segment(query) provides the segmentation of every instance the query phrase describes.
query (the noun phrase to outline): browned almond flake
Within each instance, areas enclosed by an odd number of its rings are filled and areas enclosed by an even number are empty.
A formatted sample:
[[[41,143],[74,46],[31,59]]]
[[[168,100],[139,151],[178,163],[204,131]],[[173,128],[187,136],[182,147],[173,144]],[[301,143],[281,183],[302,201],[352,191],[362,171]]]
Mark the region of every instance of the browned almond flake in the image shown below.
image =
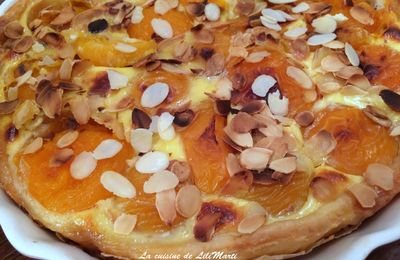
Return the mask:
[[[251,202],[246,206],[246,210],[245,216],[240,222],[237,229],[239,233],[245,234],[249,234],[254,232],[259,228],[266,222],[267,218],[267,213],[265,209],[259,204],[256,202]]]
[[[269,168],[278,172],[282,173],[287,174],[291,173],[295,171],[297,166],[296,157],[286,157],[284,158],[283,158],[272,161],[271,162],[269,166]]]
[[[244,147],[252,147],[253,145],[253,139],[251,134],[249,133],[238,133],[232,130],[230,126],[228,126],[224,128],[225,135],[226,134],[232,142],[239,146]]]
[[[250,148],[243,151],[240,155],[240,165],[249,170],[261,170],[266,168],[268,164],[273,153],[273,151],[269,149],[257,147],[253,147],[255,148]]]
[[[24,150],[23,154],[32,154],[36,152],[40,149],[42,148],[43,144],[43,139],[41,137],[37,137],[29,144],[28,144]]]
[[[200,16],[204,14],[205,5],[204,3],[200,3],[194,2],[192,3],[188,3],[185,7],[185,8],[188,13],[188,14],[192,15],[196,17]]]
[[[152,120],[151,119],[145,112],[137,108],[133,108],[135,109],[132,112],[132,123],[138,128],[144,128],[148,129],[150,125]]]
[[[214,76],[219,74],[222,72],[223,72],[225,64],[225,58],[223,54],[217,53],[207,60],[206,64],[206,68],[205,73],[207,76]]]
[[[363,71],[359,67],[351,66],[344,66],[346,67],[342,67],[339,71],[335,72],[335,75],[343,79],[348,79],[355,75],[363,75]]]
[[[66,24],[70,22],[71,22],[75,15],[73,9],[70,7],[65,7],[60,11],[59,15],[50,22],[51,25],[53,25],[57,26]]]
[[[366,208],[370,208],[374,207],[376,204],[375,198],[376,200],[377,196],[377,195],[374,189],[362,183],[356,183],[358,184],[354,184],[348,188],[350,192],[356,199],[361,206],[361,207]]]
[[[56,151],[54,155],[50,158],[49,163],[49,167],[59,167],[64,164],[68,162],[73,156],[74,155],[74,151],[72,149],[66,148],[64,149],[63,149]]]
[[[195,185],[188,185],[181,187],[177,194],[175,202],[175,206],[178,213],[184,217],[189,218],[196,214],[200,209],[202,204],[201,192],[200,191]]]
[[[68,101],[69,105],[70,105],[71,111],[75,119],[78,123],[82,125],[87,123],[89,120],[91,116],[90,107],[89,108],[88,98],[84,96],[75,96],[74,98]]]
[[[22,25],[18,22],[17,21],[13,21],[5,25],[5,26],[3,30],[4,35],[9,38],[12,39],[19,39],[23,34],[24,29]]]
[[[71,76],[73,77],[81,75],[85,72],[92,66],[93,66],[92,62],[88,60],[78,60],[74,62],[73,65]]]
[[[37,90],[36,101],[39,106],[41,106],[44,112],[49,118],[53,118],[61,113],[62,102],[62,98],[63,90],[58,88],[55,88],[50,81],[46,80],[43,80],[38,83]]]
[[[308,45],[306,40],[302,39],[297,39],[289,44],[291,44],[292,51],[295,57],[300,60],[307,58],[310,52],[309,45]]]
[[[188,163],[186,162],[174,160],[175,161],[171,161],[169,168],[171,172],[172,172],[178,177],[179,181],[180,182],[182,183],[188,180],[191,174],[191,169]]]
[[[161,191],[156,193],[156,207],[158,212],[161,219],[166,225],[171,226],[173,222],[177,215],[176,212],[175,203],[176,197],[176,193],[174,189],[170,189],[170,190]]]
[[[57,143],[57,147],[62,148],[64,148],[70,145],[75,142],[79,135],[79,132],[75,130],[76,131],[69,131],[67,132],[58,139]]]
[[[194,110],[188,109],[187,110],[180,112],[175,113],[174,116],[174,124],[175,124],[181,127],[185,127],[189,125],[193,120],[195,116]]]
[[[371,87],[371,85],[369,81],[364,75],[356,74],[354,75],[353,75],[347,80],[347,84],[349,84],[360,88],[365,90]]]
[[[385,103],[393,110],[397,112],[400,112],[400,95],[397,93],[389,89],[383,89],[379,94]]]
[[[300,126],[305,127],[306,127],[312,124],[314,120],[314,113],[310,111],[303,111],[299,113],[295,116],[296,123],[297,122]]]
[[[310,184],[311,191],[313,196],[319,201],[323,202],[327,202],[331,201],[336,198],[335,197],[336,190],[334,184],[330,181],[327,179],[320,176],[315,176],[312,180]]]
[[[253,182],[253,174],[249,171],[243,171],[239,173],[238,173],[231,177],[221,191],[221,194],[235,194],[236,192],[245,190],[246,192],[250,188]]]
[[[60,69],[59,70],[59,76],[61,80],[69,80],[71,77],[73,66],[73,61],[70,59],[65,59],[61,65]]]
[[[329,72],[336,72],[340,70],[342,68],[346,66],[337,55],[328,55],[321,60],[321,68],[326,71]]]
[[[235,8],[238,13],[238,14],[247,16],[251,14],[252,14],[255,8],[255,1],[253,0],[239,0],[236,5]]]
[[[372,16],[369,11],[362,7],[363,6],[355,5],[357,6],[353,6],[350,10],[350,15],[356,20],[362,24],[367,25],[373,25],[374,23]]]
[[[367,117],[376,123],[381,125],[385,127],[390,127],[392,123],[391,124],[391,120],[384,114],[385,113],[378,108],[370,105],[367,105],[366,108],[365,108],[362,110]]]
[[[50,33],[46,33],[41,39],[47,44],[53,47],[58,48],[62,48],[65,44],[66,43],[65,40],[62,35],[59,34],[54,32],[48,32]]]
[[[394,170],[383,164],[375,163],[369,165],[363,175],[365,179],[368,184],[376,186],[386,191],[392,190],[394,186]]]
[[[201,43],[208,44],[212,44],[214,41],[214,36],[212,32],[210,30],[203,28],[202,24],[200,24],[200,25],[193,28],[192,28],[191,32],[192,31],[194,35],[196,40]]]
[[[337,143],[335,139],[331,133],[325,130],[321,130],[309,139],[305,141],[304,146],[306,150],[309,155],[312,155],[314,161],[317,161],[328,154],[335,149]]]
[[[114,223],[113,228],[115,233],[120,234],[126,235],[131,233],[135,227],[137,222],[137,217],[136,215],[122,214],[119,216],[118,216]]]
[[[259,113],[264,110],[266,106],[266,102],[263,100],[254,100],[247,103],[245,104],[240,111],[246,113],[250,114],[254,114]]]
[[[308,3],[310,7],[305,13],[310,14],[317,14],[321,16],[325,14],[330,12],[332,8],[332,5],[327,3],[321,2],[311,2],[313,3]]]
[[[238,159],[235,154],[231,153],[229,153],[226,158],[226,167],[228,172],[231,177],[240,172],[244,170],[243,169],[240,164]]]
[[[230,100],[225,100],[215,99],[214,102],[214,108],[215,112],[219,115],[226,116],[230,113],[231,109],[231,104]]]
[[[9,114],[15,111],[15,110],[19,103],[20,103],[18,99],[15,99],[17,100],[1,102],[0,105],[0,115],[4,115]]]
[[[244,112],[239,112],[238,114],[233,117],[230,123],[231,125],[232,130],[238,133],[247,133],[254,129],[258,128],[259,127],[266,127],[266,125],[262,124],[250,115]]]
[[[273,154],[271,158],[271,161],[283,158],[288,153],[289,149],[287,138],[284,136],[281,137],[267,137],[263,138],[257,142],[255,146],[264,148],[269,149],[273,151]]]
[[[30,36],[25,36],[19,39],[14,42],[13,48],[12,50],[17,53],[22,53],[26,52],[32,47],[33,43],[33,38]]]

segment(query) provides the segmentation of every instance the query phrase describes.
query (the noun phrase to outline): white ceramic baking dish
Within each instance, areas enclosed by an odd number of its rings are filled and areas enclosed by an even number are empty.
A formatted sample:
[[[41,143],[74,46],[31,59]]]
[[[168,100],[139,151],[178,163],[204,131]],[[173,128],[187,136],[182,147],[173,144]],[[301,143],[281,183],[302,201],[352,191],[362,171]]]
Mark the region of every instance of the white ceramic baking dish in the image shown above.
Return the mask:
[[[34,222],[0,190],[0,224],[5,234],[11,243],[18,251],[27,256],[38,259],[61,260],[80,260],[95,259],[77,247],[73,246],[60,241],[55,236],[41,228]],[[398,198],[387,207],[372,218],[364,223],[358,230],[347,236],[331,242],[315,250],[310,254],[302,258],[306,259],[343,260],[362,260],[374,249],[381,245],[400,239],[400,198]],[[15,0],[5,0],[0,6],[0,16],[17,1]]]

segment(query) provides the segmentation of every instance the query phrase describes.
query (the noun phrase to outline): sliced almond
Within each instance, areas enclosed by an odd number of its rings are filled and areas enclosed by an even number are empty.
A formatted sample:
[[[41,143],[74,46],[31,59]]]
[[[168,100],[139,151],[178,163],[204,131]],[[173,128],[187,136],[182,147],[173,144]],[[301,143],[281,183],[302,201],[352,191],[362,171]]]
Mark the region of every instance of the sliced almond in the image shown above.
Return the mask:
[[[367,10],[362,7],[358,5],[354,6],[350,9],[350,15],[356,20],[362,24],[367,25],[373,25],[374,23],[374,21],[371,15]]]
[[[346,42],[344,47],[345,53],[348,59],[353,66],[358,67],[360,65],[360,61],[357,53],[351,44],[350,44]]]
[[[90,120],[91,114],[88,98],[85,96],[76,95],[76,96],[68,101],[72,113],[76,121],[80,124],[86,124]]]
[[[107,70],[107,74],[111,89],[119,89],[127,86],[129,79],[127,76],[114,70],[109,70],[111,69]]]
[[[233,153],[229,153],[226,158],[226,167],[228,172],[230,176],[233,176],[238,173],[242,171],[243,171],[243,169],[240,164],[238,159]]]
[[[238,232],[244,234],[249,234],[253,233],[258,229],[266,222],[267,218],[267,214],[265,210],[262,206],[255,202],[250,202],[246,207],[246,216],[242,219],[238,225]]]
[[[223,213],[219,212],[205,212],[207,213],[201,215],[196,218],[196,222],[193,231],[195,239],[202,242],[206,242],[211,240],[215,231],[216,226],[220,219]]]
[[[338,56],[334,55],[328,55],[321,60],[321,68],[326,71],[329,72],[336,72],[346,66],[340,59]]]
[[[168,39],[173,37],[173,30],[171,24],[166,20],[158,18],[153,18],[151,21],[151,25],[155,33],[164,39]]]
[[[132,24],[138,24],[142,21],[144,17],[143,12],[143,7],[142,7],[138,5],[136,5],[132,13],[131,20]]]
[[[238,114],[233,117],[230,123],[231,127],[232,130],[238,133],[247,133],[254,129],[258,128],[260,125],[260,123],[250,115],[246,113],[243,112],[239,112]]]
[[[276,4],[287,4],[295,2],[297,0],[268,0],[269,3]]]
[[[136,190],[134,186],[128,179],[117,172],[111,171],[104,171],[101,176],[100,181],[104,188],[115,195],[122,198],[134,198],[136,195]]]
[[[64,164],[70,160],[73,156],[74,155],[74,151],[72,149],[66,148],[64,149],[59,150],[50,158],[49,163],[49,167],[58,167]]]
[[[362,183],[356,183],[358,184],[354,184],[348,188],[351,193],[356,199],[363,208],[370,208],[374,207],[376,204],[375,198],[376,200],[377,196],[377,195],[373,188],[370,187]]]
[[[338,40],[335,40],[328,43],[324,44],[323,45],[323,46],[331,49],[343,49],[344,47],[344,43]]]
[[[348,79],[354,75],[363,75],[363,71],[359,67],[349,66],[344,66],[346,67],[342,67],[339,71],[335,72],[335,75],[343,79]]]
[[[171,226],[173,222],[177,215],[176,212],[175,205],[176,197],[176,193],[174,189],[168,189],[170,190],[166,190],[159,192],[156,193],[156,208],[158,212],[161,219],[166,225]]]
[[[218,21],[220,17],[220,10],[219,6],[214,3],[207,3],[204,10],[205,17],[210,21]]]
[[[73,178],[79,180],[81,180],[89,176],[95,169],[97,165],[97,160],[93,157],[92,153],[84,151],[75,157],[70,166],[70,172]]]
[[[179,0],[156,0],[154,4],[154,9],[155,13],[162,15],[166,14],[169,11],[177,7],[179,3]]]
[[[356,74],[354,75],[353,75],[348,79],[347,84],[349,84],[360,88],[365,90],[371,87],[371,85],[368,79],[364,75]]]
[[[298,38],[303,35],[307,32],[307,28],[305,27],[298,27],[289,30],[284,33],[285,36],[293,40]]]
[[[321,130],[305,142],[304,145],[308,155],[310,155],[315,162],[318,162],[324,157],[334,150],[337,144],[336,140],[335,139],[330,132],[329,132],[325,130]]]
[[[63,8],[58,15],[58,16],[53,19],[50,24],[53,25],[58,26],[66,24],[72,21],[75,15],[73,10],[70,6]]]
[[[73,65],[73,63],[71,59],[65,59],[62,64],[59,71],[59,76],[61,80],[68,80],[72,77],[71,76]]]
[[[168,190],[173,189],[178,185],[179,181],[179,180],[175,174],[169,171],[165,170],[164,171],[160,171],[152,175],[148,180],[144,182],[143,189],[144,193],[156,193]]]
[[[122,143],[116,140],[112,139],[107,139],[105,140],[104,140],[97,146],[93,152],[93,155],[96,160],[108,159],[113,157],[120,152],[123,147]]]
[[[268,92],[277,82],[274,78],[268,75],[263,75],[265,74],[258,76],[253,82],[251,88],[254,94],[261,97],[265,97]]]
[[[321,17],[320,17],[313,20],[311,25],[314,27],[315,31],[316,32],[321,34],[328,33],[332,33],[336,30],[337,24],[336,20],[331,16],[326,15]]]
[[[305,127],[306,127],[312,124],[314,120],[314,113],[310,111],[304,111],[299,113],[298,113],[295,118],[296,121],[300,126]]]
[[[230,100],[231,98],[231,92],[233,89],[233,84],[229,79],[224,77],[224,78],[219,79],[216,86],[217,88],[214,95],[215,95],[215,97],[221,100]]]
[[[300,3],[296,6],[292,8],[292,12],[295,13],[301,13],[306,11],[310,9],[310,5],[309,4],[305,2],[302,2]]]
[[[28,144],[24,150],[23,154],[32,154],[36,152],[40,149],[42,148],[43,144],[43,138],[41,137],[36,137],[29,145]]]
[[[135,227],[137,222],[137,215],[124,214],[120,214],[122,215],[118,216],[114,223],[113,228],[115,233],[125,235],[127,235],[131,233]]]
[[[313,87],[313,83],[309,76],[302,70],[296,67],[292,66],[288,66],[286,72],[286,74],[297,82],[302,88],[306,89],[310,89]]]
[[[252,147],[253,145],[253,139],[251,134],[249,133],[238,133],[232,130],[230,126],[228,126],[224,128],[225,135],[226,134],[229,138],[232,141],[236,144],[242,147]]]
[[[172,124],[174,120],[174,116],[172,115],[168,112],[163,112],[160,116],[158,120],[157,128],[158,132],[159,133],[164,131],[168,129]]]
[[[250,114],[254,114],[259,113],[265,109],[266,107],[266,102],[263,100],[254,100],[247,103],[245,104],[240,111],[243,112]]]
[[[24,27],[18,22],[17,21],[13,21],[7,24],[6,24],[3,30],[5,36],[11,39],[18,39],[22,37],[24,31]]]
[[[243,171],[239,173],[238,173],[231,177],[222,189],[220,194],[229,195],[233,195],[237,193],[238,192],[249,191],[250,188],[253,183],[253,173],[249,171]]]
[[[152,147],[152,140],[153,132],[147,129],[142,128],[138,128],[133,130],[132,130],[130,134],[130,142],[133,148],[139,153],[145,153],[150,151]]]
[[[271,111],[274,115],[282,116],[286,116],[288,112],[289,108],[289,101],[287,97],[283,96],[281,98],[281,94],[279,91],[275,91],[275,92],[269,94],[268,97],[268,105]]]
[[[184,217],[189,218],[196,214],[200,209],[202,204],[202,199],[200,190],[194,185],[186,185],[181,188],[178,192],[176,197],[175,206],[178,213]]]
[[[385,114],[382,110],[377,107],[371,106],[372,105],[367,105],[362,111],[367,117],[376,123],[381,125],[385,127],[391,127],[392,122],[391,121]]]
[[[170,167],[170,171],[172,172],[178,177],[179,181],[180,182],[182,183],[188,180],[190,176],[191,172],[191,170],[190,165],[186,162],[174,160],[173,162],[172,160]]]
[[[240,155],[240,164],[245,168],[251,170],[261,170],[266,168],[273,153],[273,151],[268,149],[256,147],[252,148],[250,148],[243,151]]]
[[[167,97],[169,93],[169,86],[165,83],[159,82],[157,82],[153,84],[146,88],[142,95],[141,99],[141,103],[143,107],[148,108],[152,108],[157,106],[161,104]]]
[[[261,51],[257,52],[253,52],[248,55],[245,59],[246,62],[253,63],[257,63],[262,61],[262,60],[270,55],[270,53],[266,51]]]
[[[281,173],[288,174],[294,172],[296,169],[297,164],[296,163],[296,157],[286,157],[284,158],[275,160],[270,163],[269,168],[276,171]]]
[[[311,46],[316,46],[329,43],[330,42],[337,38],[336,34],[332,33],[326,33],[324,34],[317,34],[312,36],[307,40],[307,44]]]
[[[124,53],[134,53],[137,49],[136,47],[129,44],[123,43],[118,43],[113,47],[117,50]]]
[[[269,20],[266,16],[262,16],[261,15],[260,20],[263,26],[265,26],[265,27],[275,31],[281,31],[282,28],[281,27],[279,24],[273,21],[272,22],[270,18]]]
[[[153,151],[155,152],[149,152],[144,155],[137,160],[135,166],[136,170],[141,173],[154,173],[159,172],[164,170],[168,167],[169,163],[169,158],[167,154],[163,152],[157,151]]]
[[[367,183],[378,187],[381,188],[386,191],[392,190],[394,186],[394,170],[387,166],[383,164],[375,163],[369,165],[365,173],[364,172],[364,177]]]
[[[32,47],[33,43],[33,38],[30,36],[25,36],[19,39],[14,42],[12,50],[17,53],[24,53],[26,52]]]
[[[70,145],[75,142],[79,135],[79,132],[77,131],[69,131],[66,133],[58,139],[57,143],[57,147],[62,148],[64,148]]]
[[[334,184],[328,179],[320,176],[315,176],[312,180],[310,184],[311,191],[313,196],[319,201],[324,202],[328,202],[334,200],[336,195],[336,189]]]

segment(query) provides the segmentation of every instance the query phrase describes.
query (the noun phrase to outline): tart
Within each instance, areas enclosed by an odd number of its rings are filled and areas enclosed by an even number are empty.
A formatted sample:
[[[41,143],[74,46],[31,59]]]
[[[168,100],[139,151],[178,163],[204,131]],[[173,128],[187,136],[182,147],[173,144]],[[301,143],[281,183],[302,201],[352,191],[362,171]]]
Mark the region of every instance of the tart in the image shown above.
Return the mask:
[[[0,182],[3,189],[41,225],[88,250],[97,250],[105,256],[128,258],[174,256],[177,260],[187,255],[209,257],[216,255],[241,259],[289,257],[306,253],[321,244],[350,232],[388,203],[400,190],[399,159],[400,111],[400,30],[398,1],[382,1],[334,0],[330,1],[260,0],[158,0],[154,1],[20,0],[0,20],[0,132]]]

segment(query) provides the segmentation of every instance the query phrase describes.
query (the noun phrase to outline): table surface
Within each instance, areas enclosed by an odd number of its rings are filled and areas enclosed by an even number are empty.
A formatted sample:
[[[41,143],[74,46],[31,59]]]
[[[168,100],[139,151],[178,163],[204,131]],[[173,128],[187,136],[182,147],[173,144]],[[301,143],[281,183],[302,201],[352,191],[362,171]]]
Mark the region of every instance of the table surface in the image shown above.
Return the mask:
[[[396,260],[400,259],[400,240],[399,240],[389,244],[381,247],[375,250],[370,254],[366,260]],[[16,251],[10,244],[4,234],[0,227],[0,260],[25,260],[30,259],[23,256]]]

